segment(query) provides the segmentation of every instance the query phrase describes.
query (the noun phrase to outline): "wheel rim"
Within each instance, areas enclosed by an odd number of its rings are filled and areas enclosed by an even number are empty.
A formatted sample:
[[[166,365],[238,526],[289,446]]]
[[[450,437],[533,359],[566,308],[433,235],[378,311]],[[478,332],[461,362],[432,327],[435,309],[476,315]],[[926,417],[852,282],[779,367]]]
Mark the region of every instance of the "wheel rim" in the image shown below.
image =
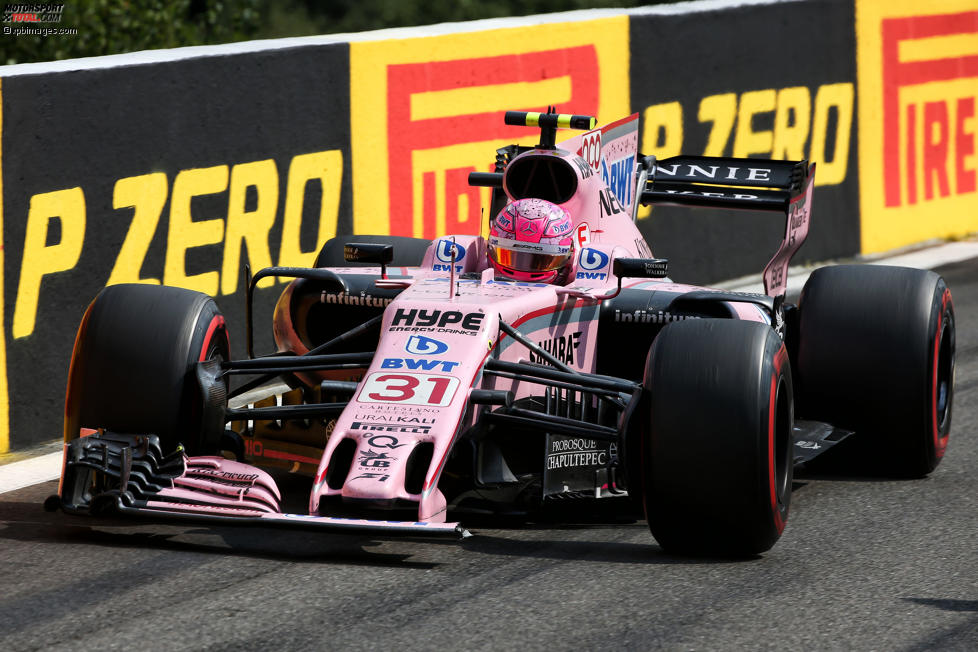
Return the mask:
[[[779,505],[784,505],[784,497],[789,489],[788,485],[789,469],[792,462],[792,436],[791,399],[790,393],[787,391],[785,379],[780,377],[776,394],[775,429],[774,439],[775,445],[775,488]]]
[[[938,356],[935,366],[935,399],[934,403],[935,417],[935,422],[937,429],[935,436],[939,438],[946,431],[950,415],[951,398],[953,377],[953,358],[951,336],[951,332],[945,320],[942,326],[938,349]]]

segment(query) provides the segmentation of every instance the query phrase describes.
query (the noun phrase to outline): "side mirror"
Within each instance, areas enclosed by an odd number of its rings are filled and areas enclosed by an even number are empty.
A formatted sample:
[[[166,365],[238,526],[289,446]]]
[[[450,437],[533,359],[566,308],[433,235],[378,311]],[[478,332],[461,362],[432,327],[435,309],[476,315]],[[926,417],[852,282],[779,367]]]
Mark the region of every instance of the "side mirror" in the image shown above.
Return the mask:
[[[370,243],[358,243],[352,242],[344,245],[344,260],[348,262],[360,262],[375,263],[383,266],[390,263],[393,259],[393,245],[388,244]]]
[[[640,258],[616,258],[613,263],[613,272],[619,279],[624,278],[665,278],[668,274],[668,259],[654,258],[650,259]]]
[[[360,262],[375,263],[381,265],[381,279],[387,279],[386,265],[390,263],[393,259],[394,250],[393,245],[376,243],[358,243],[352,242],[344,245],[344,260],[348,262]]]

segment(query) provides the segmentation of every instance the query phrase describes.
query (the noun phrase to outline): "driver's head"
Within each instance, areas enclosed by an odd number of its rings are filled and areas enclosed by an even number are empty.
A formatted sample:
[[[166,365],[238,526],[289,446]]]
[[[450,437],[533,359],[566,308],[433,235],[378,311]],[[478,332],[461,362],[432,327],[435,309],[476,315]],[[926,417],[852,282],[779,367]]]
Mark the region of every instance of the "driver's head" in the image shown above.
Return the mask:
[[[488,252],[490,264],[501,276],[519,281],[550,283],[554,282],[563,268],[571,264],[573,257],[573,223],[570,216],[563,208],[542,199],[527,198],[510,203],[496,217],[489,234]]]

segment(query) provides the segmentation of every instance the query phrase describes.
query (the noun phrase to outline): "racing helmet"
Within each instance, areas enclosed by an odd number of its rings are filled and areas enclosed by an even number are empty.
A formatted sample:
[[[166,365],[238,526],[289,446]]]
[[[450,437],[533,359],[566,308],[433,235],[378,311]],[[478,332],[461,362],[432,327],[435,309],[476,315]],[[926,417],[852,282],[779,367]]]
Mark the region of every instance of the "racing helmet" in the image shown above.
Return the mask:
[[[548,201],[535,198],[525,198],[510,203],[497,215],[490,230],[488,245],[489,263],[500,276],[519,281],[554,283],[561,271],[572,265],[574,249],[573,238],[573,222],[566,210]]]

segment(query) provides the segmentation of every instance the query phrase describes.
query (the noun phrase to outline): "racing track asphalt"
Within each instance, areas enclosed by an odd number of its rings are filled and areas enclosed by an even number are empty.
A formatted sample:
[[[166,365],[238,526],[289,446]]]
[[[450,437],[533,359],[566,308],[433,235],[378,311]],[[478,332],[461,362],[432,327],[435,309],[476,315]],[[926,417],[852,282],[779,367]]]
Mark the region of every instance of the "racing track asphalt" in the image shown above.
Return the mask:
[[[92,521],[43,512],[40,502],[57,488],[49,482],[0,495],[0,649],[8,651],[43,649],[250,650],[277,649],[621,649],[714,650],[741,649],[978,650],[978,279],[978,259],[940,268],[953,291],[957,320],[957,368],[952,437],[947,457],[931,477],[913,482],[803,476],[795,485],[790,522],[782,539],[770,553],[748,561],[693,560],[665,555],[653,542],[644,523],[619,525],[535,526],[513,529],[472,528],[477,535],[463,543],[388,540],[269,530],[137,525],[115,521]]]

